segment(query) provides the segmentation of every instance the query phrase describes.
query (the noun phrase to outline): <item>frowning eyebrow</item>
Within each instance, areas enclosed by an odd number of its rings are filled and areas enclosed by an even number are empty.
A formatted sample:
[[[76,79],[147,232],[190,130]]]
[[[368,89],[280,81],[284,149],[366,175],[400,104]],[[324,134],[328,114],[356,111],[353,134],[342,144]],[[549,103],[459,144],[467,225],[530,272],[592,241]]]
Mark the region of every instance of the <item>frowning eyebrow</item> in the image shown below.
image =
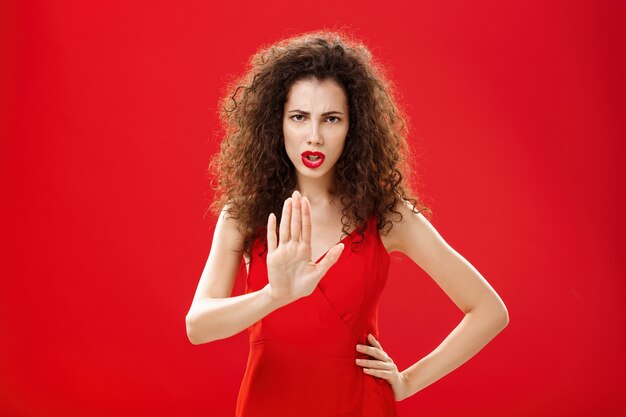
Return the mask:
[[[288,111],[288,113],[299,113],[307,115],[310,115],[310,112],[305,111],[297,109],[293,110]],[[328,112],[322,113],[322,116],[325,116],[333,114],[338,114],[343,115],[343,113],[338,111],[330,111]]]

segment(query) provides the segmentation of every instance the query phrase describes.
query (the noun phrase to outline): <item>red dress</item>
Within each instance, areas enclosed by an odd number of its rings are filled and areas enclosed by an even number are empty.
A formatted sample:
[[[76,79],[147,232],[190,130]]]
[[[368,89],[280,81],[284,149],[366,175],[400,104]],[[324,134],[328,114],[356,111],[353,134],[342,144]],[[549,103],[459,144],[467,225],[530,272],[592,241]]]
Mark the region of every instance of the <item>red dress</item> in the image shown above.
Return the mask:
[[[361,366],[356,364],[355,358],[373,359],[355,349],[357,344],[369,345],[366,334],[371,333],[378,339],[379,335],[377,323],[378,301],[387,279],[390,258],[377,230],[375,217],[371,217],[366,223],[363,241],[356,229],[342,240],[344,248],[339,259],[329,270],[312,293],[272,312],[248,328],[250,349],[247,365],[237,398],[236,417],[297,417],[301,416],[330,417],[397,417],[396,403],[391,386],[386,380],[364,373]],[[246,293],[259,290],[268,283],[266,257],[263,244],[258,240],[254,243],[246,286]]]

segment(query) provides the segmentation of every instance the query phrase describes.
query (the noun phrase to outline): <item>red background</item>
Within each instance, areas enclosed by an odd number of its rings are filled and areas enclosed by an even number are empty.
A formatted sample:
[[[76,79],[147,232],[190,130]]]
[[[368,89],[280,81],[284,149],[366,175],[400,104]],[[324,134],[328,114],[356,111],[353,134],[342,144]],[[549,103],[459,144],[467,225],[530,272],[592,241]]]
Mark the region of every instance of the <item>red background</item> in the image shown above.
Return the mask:
[[[624,250],[624,168],[626,47],[624,2],[540,1],[500,2],[332,3],[287,2],[213,5],[208,2],[8,2],[1,3],[0,174],[3,197],[2,236],[2,289],[0,293],[0,416],[231,416],[247,357],[247,334],[195,347],[186,339],[184,319],[210,249],[214,219],[204,214],[212,198],[205,169],[218,144],[217,101],[228,78],[242,72],[250,55],[261,45],[304,31],[344,26],[364,41],[388,68],[412,122],[411,145],[418,158],[425,197],[435,212],[432,221],[444,238],[480,271],[507,303],[511,324],[469,362],[399,405],[401,416],[624,416],[625,267],[617,258]],[[432,351],[463,317],[460,311],[423,271],[406,259],[393,265],[380,310],[381,343],[402,370]]]

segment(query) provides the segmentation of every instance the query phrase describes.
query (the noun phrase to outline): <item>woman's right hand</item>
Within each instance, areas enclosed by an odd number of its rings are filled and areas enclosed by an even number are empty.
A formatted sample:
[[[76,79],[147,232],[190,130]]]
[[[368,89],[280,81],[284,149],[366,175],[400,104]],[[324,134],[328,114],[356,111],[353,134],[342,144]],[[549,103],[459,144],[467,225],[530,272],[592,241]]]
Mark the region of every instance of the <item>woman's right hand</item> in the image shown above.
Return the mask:
[[[301,197],[298,191],[294,191],[291,197],[285,200],[280,225],[278,242],[276,234],[276,218],[273,213],[269,215],[267,230],[268,253],[266,260],[268,275],[270,296],[275,300],[284,305],[311,294],[321,279],[329,269],[338,259],[344,248],[343,243],[338,243],[329,250],[321,261],[317,264],[312,260],[310,203],[306,197]]]

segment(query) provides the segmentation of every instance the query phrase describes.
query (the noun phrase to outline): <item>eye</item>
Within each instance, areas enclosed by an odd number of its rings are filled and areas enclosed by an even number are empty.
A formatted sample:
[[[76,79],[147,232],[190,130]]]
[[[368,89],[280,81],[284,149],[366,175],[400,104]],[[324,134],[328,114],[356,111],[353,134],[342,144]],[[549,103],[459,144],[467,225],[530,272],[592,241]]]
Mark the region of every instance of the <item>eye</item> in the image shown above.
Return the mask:
[[[304,115],[298,114],[291,116],[290,118],[295,121],[301,121],[301,119],[297,120],[293,119],[296,117],[304,117]]]
[[[328,120],[329,119],[336,119],[336,121],[330,123],[337,123],[341,120],[338,117],[334,116],[330,116],[326,119]]]

